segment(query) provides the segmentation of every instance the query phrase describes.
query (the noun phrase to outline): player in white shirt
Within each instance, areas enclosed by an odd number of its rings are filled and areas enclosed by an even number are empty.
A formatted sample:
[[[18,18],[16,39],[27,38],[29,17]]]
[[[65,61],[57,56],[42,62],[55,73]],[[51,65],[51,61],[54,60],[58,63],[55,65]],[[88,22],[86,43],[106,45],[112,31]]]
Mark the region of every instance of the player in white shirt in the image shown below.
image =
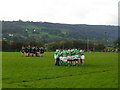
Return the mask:
[[[81,62],[81,65],[84,65],[85,57],[84,53],[82,52],[80,52],[81,56],[80,58]]]

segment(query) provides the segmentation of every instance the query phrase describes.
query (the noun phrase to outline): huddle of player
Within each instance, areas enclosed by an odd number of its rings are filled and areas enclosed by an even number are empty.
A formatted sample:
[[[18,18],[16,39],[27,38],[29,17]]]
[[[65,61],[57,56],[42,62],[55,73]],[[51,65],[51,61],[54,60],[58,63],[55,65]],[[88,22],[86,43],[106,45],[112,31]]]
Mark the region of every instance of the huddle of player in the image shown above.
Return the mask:
[[[75,66],[84,65],[85,56],[84,55],[83,50],[79,49],[56,49],[55,54],[54,52],[55,65],[60,66]]]
[[[43,47],[37,47],[33,46],[35,47],[27,46],[28,47],[22,46],[22,50],[21,53],[22,51],[22,56],[30,57],[35,56],[40,57],[44,56],[44,51],[45,51]]]

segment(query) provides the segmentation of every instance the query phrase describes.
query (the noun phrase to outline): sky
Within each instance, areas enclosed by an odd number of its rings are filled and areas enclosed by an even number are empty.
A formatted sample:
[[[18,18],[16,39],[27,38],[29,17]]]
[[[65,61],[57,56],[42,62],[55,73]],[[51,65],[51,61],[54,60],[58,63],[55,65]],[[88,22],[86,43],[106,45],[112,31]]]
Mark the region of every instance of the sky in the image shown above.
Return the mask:
[[[11,21],[15,20],[16,21],[20,19],[24,21],[32,21],[49,22],[58,23],[75,24],[83,24],[100,25],[117,25],[118,23],[118,1],[120,0],[0,0],[0,20]]]

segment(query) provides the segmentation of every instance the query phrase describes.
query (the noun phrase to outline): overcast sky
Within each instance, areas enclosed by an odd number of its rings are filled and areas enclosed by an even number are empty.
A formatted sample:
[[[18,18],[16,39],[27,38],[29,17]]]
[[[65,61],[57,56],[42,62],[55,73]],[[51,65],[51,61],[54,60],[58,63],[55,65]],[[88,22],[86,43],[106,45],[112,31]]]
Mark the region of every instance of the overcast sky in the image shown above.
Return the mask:
[[[84,24],[101,25],[117,25],[118,23],[118,1],[120,0],[1,0],[0,3],[0,20],[12,21],[13,20],[18,20],[20,19],[24,21],[35,21],[50,22],[59,23],[76,24]]]

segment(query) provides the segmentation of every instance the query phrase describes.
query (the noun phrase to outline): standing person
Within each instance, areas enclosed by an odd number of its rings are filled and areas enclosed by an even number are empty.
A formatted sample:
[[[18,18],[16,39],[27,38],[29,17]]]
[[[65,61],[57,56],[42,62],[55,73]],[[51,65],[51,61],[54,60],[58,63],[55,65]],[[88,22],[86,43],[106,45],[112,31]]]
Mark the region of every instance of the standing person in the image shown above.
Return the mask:
[[[72,59],[72,66],[75,66],[76,61],[75,50],[76,49],[71,49],[71,51],[72,57],[71,55]]]
[[[75,49],[74,53],[75,51],[75,61],[77,67],[80,60],[80,51],[77,49]]]
[[[35,56],[37,56],[37,49],[39,48],[35,47],[34,50]]]
[[[39,55],[41,58],[41,47],[39,47]]]
[[[54,54],[55,66],[57,61],[56,58],[57,60],[57,55],[59,52],[59,50],[57,48]]]
[[[40,56],[43,57],[44,55],[44,48],[42,46],[40,49]]]
[[[58,50],[58,52],[55,52],[54,59],[55,57],[55,65],[60,66],[60,58],[61,54]]]
[[[81,54],[80,61],[81,59],[81,65],[84,65],[85,56],[83,52],[79,53]]]
[[[30,47],[30,56],[34,56],[34,47]]]
[[[65,48],[61,53],[62,57],[62,61],[63,61],[62,65],[66,66],[67,64],[67,50]]]
[[[57,48],[54,54],[54,58],[56,62],[57,53],[59,53],[59,50]]]
[[[28,51],[28,56],[30,56],[30,48],[31,50],[30,45],[27,47]]]
[[[31,48],[33,49],[33,56],[36,56],[36,47]]]
[[[25,54],[25,46],[22,46],[22,50],[21,53],[22,51],[22,56],[26,55]]]
[[[68,65],[69,67],[72,62],[72,58],[71,55],[72,57],[71,51],[72,50],[68,49],[67,59]]]
[[[24,56],[28,57],[29,55],[29,47],[26,47],[25,50],[26,55]]]
[[[37,51],[36,56],[40,57],[38,56],[40,56],[39,47],[36,47]]]

